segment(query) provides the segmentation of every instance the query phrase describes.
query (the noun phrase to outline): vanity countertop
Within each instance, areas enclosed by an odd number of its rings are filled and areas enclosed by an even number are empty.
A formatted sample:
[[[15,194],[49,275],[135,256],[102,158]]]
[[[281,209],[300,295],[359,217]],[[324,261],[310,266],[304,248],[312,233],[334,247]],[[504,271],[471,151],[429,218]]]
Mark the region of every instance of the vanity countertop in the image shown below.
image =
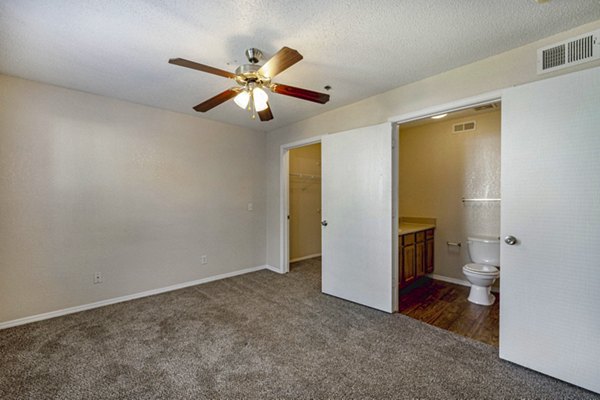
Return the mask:
[[[415,223],[406,223],[404,222],[399,224],[399,235],[403,235],[427,230],[435,228],[435,224]]]

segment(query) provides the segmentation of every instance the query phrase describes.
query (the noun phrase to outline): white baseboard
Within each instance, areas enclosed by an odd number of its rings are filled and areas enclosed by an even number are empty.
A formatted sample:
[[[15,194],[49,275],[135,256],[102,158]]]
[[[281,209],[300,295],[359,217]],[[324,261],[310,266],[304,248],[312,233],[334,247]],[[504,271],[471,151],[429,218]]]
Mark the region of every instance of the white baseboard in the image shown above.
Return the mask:
[[[133,294],[82,305],[21,318],[0,323],[0,330],[39,321],[66,315],[109,305],[163,293],[227,278],[232,277],[265,269],[275,270],[271,266],[263,265],[261,266],[253,267],[200,279],[181,283],[161,288],[141,292]]]
[[[289,261],[291,263],[305,260],[314,258],[322,256],[321,255],[321,253],[316,253],[318,254],[314,254],[306,256],[296,258]]]
[[[472,285],[466,280],[458,279],[435,274],[429,274],[429,276],[433,279],[460,285],[469,287]],[[495,293],[499,293],[499,289],[495,287],[491,287],[491,291]]]
[[[270,265],[266,265],[265,268],[269,270],[279,274],[283,274],[283,272],[278,268]]]

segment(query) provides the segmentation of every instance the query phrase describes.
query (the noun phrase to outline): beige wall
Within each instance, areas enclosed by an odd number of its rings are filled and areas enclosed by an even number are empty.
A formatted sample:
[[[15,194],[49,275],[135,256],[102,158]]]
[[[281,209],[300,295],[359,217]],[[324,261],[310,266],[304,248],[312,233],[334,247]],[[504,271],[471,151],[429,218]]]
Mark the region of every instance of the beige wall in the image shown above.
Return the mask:
[[[411,217],[436,217],[435,247],[435,274],[463,280],[462,266],[470,261],[466,245],[467,237],[476,235],[499,236],[500,230],[500,204],[496,202],[488,203],[462,203],[461,198],[500,198],[500,140],[501,112],[495,111],[468,117],[453,119],[445,119],[440,122],[404,129],[400,126],[399,143],[399,215]],[[456,134],[451,132],[453,123],[473,120],[477,122],[477,131]],[[446,246],[447,241],[463,243],[461,248]]]
[[[0,75],[0,322],[125,295],[265,264],[265,134],[203,119],[6,76]],[[104,275],[104,283],[93,285],[93,275],[97,270]],[[200,265],[201,255],[208,255],[208,265]],[[247,202],[254,202],[254,212],[247,211]]]
[[[319,178],[299,177],[290,175],[290,191],[289,202],[290,222],[289,226],[290,244],[290,261],[320,254],[321,250],[321,161],[321,143],[311,145],[289,150],[289,174],[297,174],[312,175]]]
[[[333,110],[268,133],[267,149],[267,263],[279,269],[281,264],[280,221],[279,205],[280,201],[280,145],[316,136],[382,123],[395,116],[505,88],[578,70],[600,66],[600,60],[588,63],[561,71],[542,75],[536,74],[536,50],[540,47],[580,34],[600,28],[600,20],[504,53],[380,94],[350,105]],[[331,94],[335,98],[335,87]]]

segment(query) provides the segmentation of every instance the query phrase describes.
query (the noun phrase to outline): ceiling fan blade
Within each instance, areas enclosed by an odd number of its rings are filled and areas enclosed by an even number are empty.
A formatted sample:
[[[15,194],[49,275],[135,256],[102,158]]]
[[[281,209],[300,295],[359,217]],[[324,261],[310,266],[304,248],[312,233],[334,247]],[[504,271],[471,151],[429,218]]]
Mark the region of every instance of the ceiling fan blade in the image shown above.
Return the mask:
[[[193,107],[195,111],[204,112],[208,111],[213,108],[234,97],[239,93],[239,89],[235,88],[233,89],[229,89]]]
[[[258,73],[265,77],[272,78],[282,72],[304,58],[298,51],[287,47],[283,47],[259,69]]]
[[[236,77],[236,75],[227,71],[205,65],[201,64],[195,62],[180,58],[172,58],[174,59],[169,59],[169,63],[180,66],[213,74],[232,79]]]
[[[276,93],[293,97],[322,104],[324,104],[328,102],[330,98],[329,94],[320,93],[305,89],[290,86],[281,84],[274,84],[276,83],[270,85],[270,90]]]
[[[259,117],[261,121],[268,121],[273,119],[273,115],[271,109],[270,110],[270,105],[267,101],[267,106],[268,106],[265,110],[258,112]]]

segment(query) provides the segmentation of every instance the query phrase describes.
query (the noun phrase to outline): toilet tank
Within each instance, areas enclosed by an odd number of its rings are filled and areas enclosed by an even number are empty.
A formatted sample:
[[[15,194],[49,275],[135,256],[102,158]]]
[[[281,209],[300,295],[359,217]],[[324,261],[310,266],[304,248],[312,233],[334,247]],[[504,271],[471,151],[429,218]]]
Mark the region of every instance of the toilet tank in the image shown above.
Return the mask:
[[[480,237],[468,237],[468,248],[470,259],[475,263],[494,266],[500,266],[500,240],[496,237],[486,237],[482,236]]]

